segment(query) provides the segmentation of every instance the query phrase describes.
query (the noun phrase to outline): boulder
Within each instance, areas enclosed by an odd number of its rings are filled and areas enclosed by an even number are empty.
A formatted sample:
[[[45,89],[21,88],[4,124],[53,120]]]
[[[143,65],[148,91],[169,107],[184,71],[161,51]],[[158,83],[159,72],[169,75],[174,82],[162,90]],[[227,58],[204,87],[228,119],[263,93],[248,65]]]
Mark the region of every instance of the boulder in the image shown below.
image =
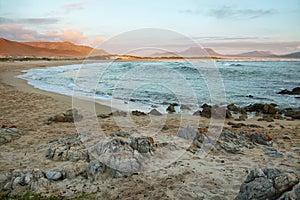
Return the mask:
[[[62,173],[58,171],[48,171],[50,172],[46,172],[45,175],[48,180],[51,180],[56,181],[62,179]]]
[[[160,112],[155,109],[153,109],[148,113],[151,115],[158,116],[162,115]]]
[[[211,118],[212,106],[211,106],[207,104],[204,104],[201,106],[202,110],[200,114],[200,116],[208,118]]]
[[[242,185],[241,184],[240,190],[236,198],[238,200],[256,199],[259,200],[272,199],[276,199],[286,192],[293,189],[294,186],[299,183],[298,177],[295,173],[291,172],[284,171],[278,169],[256,168],[250,171]]]
[[[168,106],[166,110],[167,111],[170,113],[172,113],[176,112],[175,108],[176,107],[172,104]]]
[[[146,114],[146,113],[136,110],[134,111],[132,111],[132,115],[139,116],[145,116]]]
[[[44,123],[47,124],[51,124],[53,122],[71,122],[80,121],[83,117],[82,115],[78,114],[78,110],[76,109],[70,109],[65,112],[66,113],[61,113],[47,119],[48,120]]]

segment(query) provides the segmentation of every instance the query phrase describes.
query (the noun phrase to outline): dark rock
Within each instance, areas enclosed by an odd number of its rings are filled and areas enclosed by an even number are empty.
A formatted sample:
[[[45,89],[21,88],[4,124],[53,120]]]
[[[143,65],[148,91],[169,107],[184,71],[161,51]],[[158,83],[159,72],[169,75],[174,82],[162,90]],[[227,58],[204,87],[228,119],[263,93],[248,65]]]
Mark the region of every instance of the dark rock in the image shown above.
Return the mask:
[[[167,111],[170,113],[172,113],[176,112],[175,107],[175,106],[171,104],[171,105],[168,106],[166,110]]]
[[[126,117],[127,115],[127,113],[123,111],[115,111],[109,114],[109,115],[117,117]]]
[[[258,144],[267,145],[271,145],[272,138],[266,134],[252,133],[250,133],[246,135],[249,139],[249,140]]]
[[[109,118],[111,116],[107,114],[100,114],[96,116],[103,119],[105,118]]]
[[[212,108],[213,107],[207,104],[204,104],[201,106],[202,110],[200,114],[200,116],[208,118],[211,118]]]
[[[155,109],[153,109],[148,113],[151,115],[159,116],[162,115],[160,112]]]
[[[243,184],[241,185],[239,193],[236,199],[239,200],[255,199],[259,200],[272,199],[276,199],[281,196],[285,192],[290,190],[300,181],[295,173],[289,173],[289,172],[276,169],[265,169],[255,168],[248,174]]]
[[[280,200],[299,200],[300,198],[300,183],[298,183],[298,184],[294,186],[292,190],[288,192],[285,192],[282,196],[277,199]]]
[[[278,105],[274,104],[267,104],[255,103],[255,104],[247,106],[244,109],[248,112],[254,112],[261,113],[259,112],[266,114],[275,114],[279,112],[279,110],[275,108]]]
[[[280,94],[295,95],[300,95],[300,87],[296,87],[291,90],[293,91],[290,91],[286,89],[279,92],[276,94]]]
[[[275,108],[274,104],[264,104],[263,111],[261,111],[265,114],[276,114],[279,110]]]
[[[146,114],[146,113],[136,110],[134,111],[132,111],[132,115],[139,116],[145,116]]]
[[[226,110],[226,117],[227,119],[231,119],[232,117],[232,115],[230,111],[228,110]]]

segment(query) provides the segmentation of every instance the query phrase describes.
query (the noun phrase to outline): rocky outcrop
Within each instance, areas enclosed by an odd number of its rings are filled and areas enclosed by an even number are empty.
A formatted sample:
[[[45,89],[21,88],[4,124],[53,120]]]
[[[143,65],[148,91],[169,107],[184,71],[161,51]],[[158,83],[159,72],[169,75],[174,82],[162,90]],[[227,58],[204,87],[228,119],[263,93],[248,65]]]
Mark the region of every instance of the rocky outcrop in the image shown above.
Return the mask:
[[[14,126],[7,127],[4,125],[3,124],[0,128],[0,145],[4,145],[3,144],[11,142],[11,141],[19,139],[23,134],[24,136],[24,133],[22,132]]]
[[[254,103],[256,104],[251,104],[248,106],[244,107],[244,110],[248,112],[254,112],[266,114],[270,114],[273,115],[279,112],[281,112],[275,107],[278,105],[274,104],[266,104]]]
[[[62,138],[55,140],[50,141],[48,150],[45,156],[47,158],[56,161],[70,161],[75,162],[81,160],[85,161],[89,161],[90,159],[88,151],[83,145],[80,140],[77,136],[73,136],[73,137],[66,138]]]
[[[54,116],[47,119],[45,123],[46,124],[51,124],[53,122],[71,122],[80,121],[83,117],[83,116],[79,114],[77,109],[70,109],[68,110],[64,113],[58,114]]]
[[[293,88],[290,92],[290,90],[285,89],[277,93],[277,94],[281,94],[294,95],[300,95],[300,87],[297,87]]]
[[[283,112],[286,117],[290,117],[294,119],[300,119],[300,110],[287,109],[283,111]]]
[[[298,175],[293,172],[289,172],[277,169],[257,168],[252,169],[241,186],[238,196],[237,195],[236,200],[242,200],[255,199],[259,200],[272,199],[278,199],[281,195],[285,196],[284,193],[288,191],[293,190],[293,187],[297,185],[299,181]],[[297,191],[295,191],[296,195],[297,195]],[[299,197],[294,199],[300,198]],[[295,193],[294,194],[290,194],[295,195]],[[289,194],[285,195],[291,195]]]

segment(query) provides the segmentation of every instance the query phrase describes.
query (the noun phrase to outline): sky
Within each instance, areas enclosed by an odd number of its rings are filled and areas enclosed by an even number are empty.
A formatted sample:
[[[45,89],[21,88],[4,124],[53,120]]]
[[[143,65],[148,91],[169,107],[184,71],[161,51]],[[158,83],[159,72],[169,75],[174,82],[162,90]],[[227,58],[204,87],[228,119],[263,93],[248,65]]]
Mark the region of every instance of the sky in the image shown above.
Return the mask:
[[[119,37],[130,31],[144,29],[140,34],[153,36],[152,29],[166,30],[165,34],[172,31],[177,38],[158,37],[150,39],[152,43],[159,43],[177,50],[188,48],[196,43],[204,47],[209,47],[223,54],[239,53],[256,50],[269,51],[279,54],[300,51],[300,0],[197,0],[163,0],[159,1],[149,0],[89,0],[85,1],[49,0],[0,0],[0,37],[17,41],[69,41],[77,44],[94,46],[95,47],[104,42],[110,51],[117,51],[116,40],[120,46],[128,45],[129,41],[124,37]],[[123,39],[123,41],[113,39],[118,37]],[[109,41],[113,41],[113,45],[109,46]],[[139,42],[144,42],[140,37]]]

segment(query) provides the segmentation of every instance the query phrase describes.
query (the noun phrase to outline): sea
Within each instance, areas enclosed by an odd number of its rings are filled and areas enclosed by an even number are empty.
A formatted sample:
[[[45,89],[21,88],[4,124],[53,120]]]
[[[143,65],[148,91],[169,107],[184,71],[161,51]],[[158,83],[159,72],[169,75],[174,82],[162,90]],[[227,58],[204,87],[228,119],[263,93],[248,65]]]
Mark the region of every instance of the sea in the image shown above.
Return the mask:
[[[241,107],[256,103],[273,103],[277,104],[279,108],[300,108],[300,100],[299,95],[286,95],[276,94],[281,90],[286,89],[291,90],[296,87],[300,87],[300,61],[189,61],[123,61],[121,62],[104,62],[85,64],[80,64],[43,68],[36,68],[23,71],[24,73],[17,77],[27,80],[29,84],[36,88],[57,93],[68,95],[75,97],[82,97],[95,100],[99,100],[113,106],[115,101],[119,105],[129,105],[132,110],[137,108],[143,111],[147,112],[154,108],[162,112],[166,112],[166,108],[169,104],[174,103],[185,106],[175,108],[179,112],[193,112],[201,107],[203,103],[212,104],[218,104],[224,106],[233,103]]]

